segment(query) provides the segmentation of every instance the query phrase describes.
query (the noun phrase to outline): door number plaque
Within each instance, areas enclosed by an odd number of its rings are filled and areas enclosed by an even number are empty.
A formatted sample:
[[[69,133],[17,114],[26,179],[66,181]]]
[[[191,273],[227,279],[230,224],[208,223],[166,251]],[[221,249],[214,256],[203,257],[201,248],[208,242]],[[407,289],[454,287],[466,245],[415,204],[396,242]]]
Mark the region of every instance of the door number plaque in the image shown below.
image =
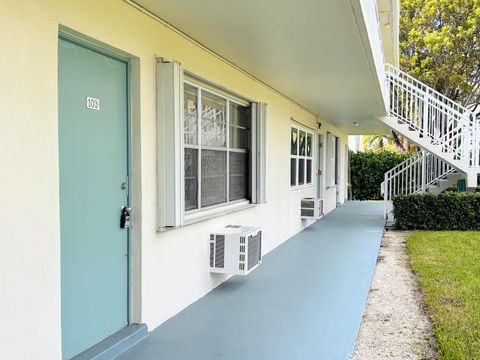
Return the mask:
[[[100,109],[100,100],[96,98],[90,97],[86,97],[86,108],[99,111]]]

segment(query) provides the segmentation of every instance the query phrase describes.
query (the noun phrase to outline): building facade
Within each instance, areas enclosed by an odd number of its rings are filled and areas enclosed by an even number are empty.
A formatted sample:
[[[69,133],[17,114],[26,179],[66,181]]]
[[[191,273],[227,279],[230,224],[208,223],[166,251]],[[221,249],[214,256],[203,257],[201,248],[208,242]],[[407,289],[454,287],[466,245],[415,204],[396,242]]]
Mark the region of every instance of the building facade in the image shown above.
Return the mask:
[[[146,324],[150,331],[229,278],[209,271],[209,233],[230,223],[262,227],[264,255],[313,222],[300,218],[300,201],[307,197],[322,198],[326,215],[347,199],[348,135],[386,131],[385,125],[375,118],[386,113],[382,87],[384,56],[395,62],[395,32],[398,26],[397,3],[361,0],[277,4],[271,0],[259,5],[252,1],[226,5],[217,1],[206,1],[199,10],[194,1],[57,1],[9,0],[2,2],[0,42],[6,51],[1,57],[1,109],[2,209],[0,318],[5,325],[0,332],[0,358],[69,359],[129,324]]]

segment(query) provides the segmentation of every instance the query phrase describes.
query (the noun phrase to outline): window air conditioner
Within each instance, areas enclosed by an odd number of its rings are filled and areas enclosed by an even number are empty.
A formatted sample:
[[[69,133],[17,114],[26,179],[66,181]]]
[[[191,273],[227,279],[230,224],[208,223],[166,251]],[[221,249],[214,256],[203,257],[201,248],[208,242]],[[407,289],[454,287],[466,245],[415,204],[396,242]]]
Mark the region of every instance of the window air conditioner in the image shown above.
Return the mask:
[[[216,273],[222,273],[242,275],[246,275],[261,264],[261,237],[262,233],[261,228],[236,225],[229,225],[216,232],[210,234],[210,271]]]
[[[323,200],[319,198],[305,198],[301,200],[301,218],[304,219],[312,219],[316,220],[320,218],[323,214]]]

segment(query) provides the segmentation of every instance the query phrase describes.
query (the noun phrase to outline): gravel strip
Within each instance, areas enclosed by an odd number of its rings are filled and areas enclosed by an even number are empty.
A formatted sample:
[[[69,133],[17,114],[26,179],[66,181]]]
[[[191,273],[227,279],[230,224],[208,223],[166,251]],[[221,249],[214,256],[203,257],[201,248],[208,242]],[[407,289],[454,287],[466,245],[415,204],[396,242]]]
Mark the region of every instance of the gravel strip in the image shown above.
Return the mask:
[[[432,331],[430,321],[425,311],[417,280],[410,267],[408,255],[406,251],[406,239],[410,232],[390,231],[385,232],[383,238],[375,272],[357,341],[353,359],[357,360],[396,359],[435,359],[435,341]]]

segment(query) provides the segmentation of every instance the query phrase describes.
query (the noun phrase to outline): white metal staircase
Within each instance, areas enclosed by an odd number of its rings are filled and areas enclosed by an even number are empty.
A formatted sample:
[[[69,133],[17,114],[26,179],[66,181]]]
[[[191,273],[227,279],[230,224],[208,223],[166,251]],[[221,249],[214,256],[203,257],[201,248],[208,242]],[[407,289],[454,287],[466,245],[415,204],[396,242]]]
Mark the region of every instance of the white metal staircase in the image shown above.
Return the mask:
[[[384,176],[384,180],[381,185],[381,192],[384,197],[385,209],[385,217],[387,218],[393,209],[391,200],[396,196],[425,192],[439,193],[454,185],[460,178],[465,178],[465,174],[459,172],[444,160],[424,150],[422,150],[390,170]]]
[[[477,176],[480,164],[480,127],[473,113],[469,110],[453,101],[394,66],[387,64],[385,72],[388,116],[381,119],[391,128],[417,145],[423,150],[386,173],[382,187],[385,203],[386,216],[391,210],[391,201],[393,197],[398,195],[430,191],[435,192],[443,191],[454,181],[461,177],[466,179],[468,188],[475,188],[477,184]]]

